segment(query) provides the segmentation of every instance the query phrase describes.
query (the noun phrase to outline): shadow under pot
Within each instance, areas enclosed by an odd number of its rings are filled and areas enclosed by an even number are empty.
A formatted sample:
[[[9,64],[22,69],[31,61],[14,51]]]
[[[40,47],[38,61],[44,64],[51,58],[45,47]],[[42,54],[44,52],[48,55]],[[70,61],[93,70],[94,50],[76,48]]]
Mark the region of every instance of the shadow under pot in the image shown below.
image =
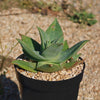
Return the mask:
[[[17,75],[17,78],[20,84],[22,91],[22,100],[77,100],[79,88],[80,83],[83,77],[83,75],[85,67],[85,63],[83,63],[83,69],[80,74],[79,74],[76,76],[72,78],[60,81],[48,81],[38,80],[30,78],[27,77],[23,75],[18,71],[17,70],[16,68],[18,68],[18,66],[14,65],[15,66],[15,70]],[[22,55],[18,57],[19,58],[16,59],[21,58]],[[79,57],[80,61],[81,60],[83,59]]]

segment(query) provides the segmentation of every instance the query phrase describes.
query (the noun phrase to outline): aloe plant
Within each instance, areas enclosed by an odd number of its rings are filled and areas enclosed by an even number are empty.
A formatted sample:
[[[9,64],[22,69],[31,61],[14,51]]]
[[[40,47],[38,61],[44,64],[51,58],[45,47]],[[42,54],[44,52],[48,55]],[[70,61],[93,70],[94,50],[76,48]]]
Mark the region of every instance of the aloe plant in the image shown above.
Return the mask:
[[[39,32],[41,40],[41,44],[38,43],[38,42],[31,38],[27,36],[23,35],[21,35],[21,39],[17,39],[20,44],[21,44],[24,55],[30,59],[29,61],[19,60],[14,60],[12,63],[18,66],[23,69],[33,72],[41,71],[44,72],[53,72],[61,70],[64,68],[68,69],[69,68],[70,68],[75,64],[79,62],[77,59],[79,58],[80,54],[77,54],[77,53],[88,41],[89,40],[84,40],[80,42],[79,42],[70,48],[69,48],[68,44],[66,40],[64,41],[63,33],[61,28],[57,20],[56,18],[46,31],[44,31],[40,28],[38,27]],[[66,62],[69,61],[69,63]]]

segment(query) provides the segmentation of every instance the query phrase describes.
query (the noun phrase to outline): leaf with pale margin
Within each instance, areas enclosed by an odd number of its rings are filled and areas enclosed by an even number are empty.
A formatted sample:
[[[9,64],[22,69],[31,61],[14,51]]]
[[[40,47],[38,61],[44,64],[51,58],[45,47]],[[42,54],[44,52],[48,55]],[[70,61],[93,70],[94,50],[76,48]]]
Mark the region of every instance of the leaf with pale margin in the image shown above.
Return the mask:
[[[89,40],[85,40],[80,42],[79,42],[70,48],[65,51],[62,51],[59,58],[54,61],[51,61],[57,63],[61,63],[69,59],[70,58],[80,50]]]
[[[19,39],[17,39],[18,41],[21,45],[23,49],[23,50],[26,54],[27,55],[28,53],[28,56],[32,57],[30,58],[36,61],[45,61],[45,58],[44,57],[40,55],[38,51],[35,51],[26,44],[26,43]]]
[[[38,72],[34,69],[36,68],[36,63],[28,62],[26,62],[22,60],[14,60],[12,63],[25,70],[33,72]]]
[[[40,44],[33,39],[27,36],[23,35],[21,35],[22,40],[27,46],[36,51],[40,51],[40,46],[41,48]]]

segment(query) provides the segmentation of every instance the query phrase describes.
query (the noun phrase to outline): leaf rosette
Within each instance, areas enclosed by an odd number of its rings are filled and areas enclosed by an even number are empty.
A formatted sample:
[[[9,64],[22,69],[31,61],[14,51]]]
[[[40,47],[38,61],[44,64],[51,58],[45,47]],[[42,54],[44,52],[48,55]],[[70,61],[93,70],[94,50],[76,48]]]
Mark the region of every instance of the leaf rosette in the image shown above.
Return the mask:
[[[22,48],[24,55],[28,57],[31,61],[15,60],[12,63],[18,66],[23,69],[27,70],[28,71],[35,72],[39,71],[46,72],[53,72],[61,70],[64,68],[68,69],[69,68],[70,68],[79,61],[77,59],[79,58],[80,54],[77,54],[80,49],[88,42],[88,40],[84,40],[79,42],[70,48],[69,48],[68,44],[66,40],[64,41],[63,33],[61,28],[56,18],[51,25],[50,25],[46,31],[44,31],[40,28],[38,27],[39,32],[41,41],[41,44],[38,43],[38,42],[31,38],[27,36],[23,35],[21,35],[21,39],[17,39],[20,44],[22,47]],[[66,62],[69,60],[69,63]]]

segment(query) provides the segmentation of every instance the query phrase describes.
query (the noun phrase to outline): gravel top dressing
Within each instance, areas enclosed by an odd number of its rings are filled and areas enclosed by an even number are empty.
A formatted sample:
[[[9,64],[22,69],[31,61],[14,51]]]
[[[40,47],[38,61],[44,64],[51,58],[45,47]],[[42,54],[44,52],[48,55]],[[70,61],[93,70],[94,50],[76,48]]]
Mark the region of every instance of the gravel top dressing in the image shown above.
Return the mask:
[[[83,68],[83,64],[79,64],[81,65],[78,65],[72,68],[67,70],[65,69],[62,70],[57,72],[49,73],[40,72],[34,73],[20,69],[16,68],[18,69],[16,70],[25,76],[33,79],[47,81],[57,81],[64,80],[75,77],[77,74],[78,76],[79,72],[80,74]]]

